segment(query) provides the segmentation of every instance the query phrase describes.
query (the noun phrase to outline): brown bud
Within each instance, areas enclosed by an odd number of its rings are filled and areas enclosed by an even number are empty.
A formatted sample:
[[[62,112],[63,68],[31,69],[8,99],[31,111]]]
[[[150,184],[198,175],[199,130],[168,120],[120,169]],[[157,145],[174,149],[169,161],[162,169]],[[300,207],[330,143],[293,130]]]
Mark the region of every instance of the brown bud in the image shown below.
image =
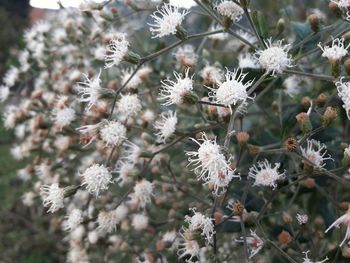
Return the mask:
[[[296,117],[296,119],[299,124],[300,130],[305,134],[310,132],[311,130],[312,132],[312,125],[310,121],[309,116],[307,113],[303,112],[301,113],[299,113]]]
[[[324,220],[321,216],[317,216],[314,220],[314,224],[319,227],[323,227],[324,225]]]
[[[289,213],[285,212],[284,211],[282,215],[282,219],[285,225],[286,224],[291,224],[293,222],[293,218],[292,217]]]
[[[292,240],[292,238],[288,231],[283,230],[278,236],[278,242],[281,244],[287,244],[291,242]]]
[[[163,250],[164,248],[164,244],[163,240],[158,240],[156,243],[156,250],[159,252]]]
[[[311,104],[311,99],[309,97],[305,96],[306,97],[303,97],[301,102],[304,108],[306,109],[310,108]]]
[[[222,213],[218,212],[216,212],[214,213],[214,217],[215,223],[216,225],[221,223],[222,221],[222,216],[223,218]]]
[[[317,32],[319,31],[320,27],[320,22],[319,17],[315,14],[311,14],[310,16],[309,14],[308,21],[309,23],[312,30],[312,31]]]
[[[243,213],[245,208],[244,207],[244,206],[240,201],[236,200],[234,202],[230,204],[230,208],[234,214],[235,215],[242,216]]]
[[[315,180],[312,178],[307,178],[303,183],[303,185],[307,188],[311,189],[315,187]]]
[[[236,134],[236,138],[239,144],[242,145],[246,143],[249,139],[250,137],[248,133],[246,132],[239,132]]]
[[[331,11],[335,14],[339,16],[341,15],[341,11],[338,6],[337,3],[331,1],[328,6]]]
[[[251,145],[249,148],[249,150],[250,154],[255,156],[256,155],[260,153],[260,147],[255,145]]]
[[[292,152],[297,150],[298,146],[298,143],[296,139],[292,138],[288,138],[285,142],[284,144],[287,149],[287,150]]]
[[[305,112],[301,112],[303,113],[298,113],[300,114],[296,115],[296,119],[298,122],[299,123],[303,123],[307,121],[309,121],[309,115]]]
[[[343,211],[347,211],[349,208],[349,203],[344,201],[345,202],[342,202],[338,204],[339,208],[343,210]]]
[[[337,117],[337,110],[335,108],[331,107],[327,107],[324,113],[322,118],[323,120],[323,126],[328,127]]]
[[[322,93],[317,97],[316,102],[316,104],[320,107],[322,107],[325,103],[327,99],[327,96],[323,93]]]

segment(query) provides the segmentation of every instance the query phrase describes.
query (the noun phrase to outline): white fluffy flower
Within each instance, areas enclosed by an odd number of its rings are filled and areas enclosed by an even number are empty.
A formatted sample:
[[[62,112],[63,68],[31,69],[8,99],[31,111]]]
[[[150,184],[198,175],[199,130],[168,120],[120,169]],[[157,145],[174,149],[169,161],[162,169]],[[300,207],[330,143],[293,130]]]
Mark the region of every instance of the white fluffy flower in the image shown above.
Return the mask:
[[[350,239],[350,208],[344,215],[340,217],[327,228],[325,232],[326,233],[331,229],[334,227],[339,228],[340,224],[342,224],[346,225],[347,229],[346,228],[346,233],[344,238],[342,241],[339,246],[341,247],[346,241],[346,240]]]
[[[5,75],[3,79],[4,84],[10,88],[10,87],[14,86],[15,83],[18,78],[19,72],[18,68],[14,67],[11,67],[5,74]]]
[[[158,130],[158,133],[156,133],[158,142],[162,142],[165,143],[167,139],[171,137],[174,133],[176,129],[176,125],[178,121],[176,114],[171,111],[166,111],[168,112],[162,112],[160,116],[160,120],[157,120],[154,124],[154,128]]]
[[[119,64],[127,54],[129,45],[129,43],[126,39],[126,34],[120,33],[118,34],[117,34],[115,38],[111,40],[109,44],[106,48],[105,61],[105,68],[111,68],[111,67],[119,65]]]
[[[331,2],[336,3],[339,8],[345,10],[343,9],[348,9],[346,8],[350,7],[350,1],[348,0],[331,0]]]
[[[0,102],[4,102],[9,97],[10,91],[9,87],[4,85],[1,85],[0,88]]]
[[[285,86],[284,93],[290,96],[294,96],[299,94],[301,89],[301,81],[302,81],[300,77],[294,75],[288,77],[284,80],[283,84],[284,88]]]
[[[102,89],[100,85],[101,83],[100,77],[101,73],[101,69],[99,73],[99,74],[90,80],[87,75],[83,74],[86,80],[83,82],[78,82],[78,85],[76,86],[76,90],[79,96],[78,101],[81,102],[87,103],[87,109],[90,110],[92,106],[96,105],[100,96],[101,96]]]
[[[347,49],[349,48],[350,44],[349,45],[345,47],[344,42],[345,41],[342,37],[341,39],[337,38],[338,39],[333,39],[332,44],[331,46],[326,46],[322,47],[321,43],[318,44],[318,47],[323,51],[322,56],[322,57],[326,57],[331,63],[335,63],[340,60],[345,56],[346,56],[348,52]]]
[[[148,225],[149,220],[148,216],[147,216],[143,214],[135,214],[133,217],[132,221],[132,225],[137,231],[146,229]]]
[[[66,218],[66,219],[63,223],[63,229],[66,231],[71,231],[77,228],[83,221],[82,211],[79,209],[73,209]]]
[[[312,163],[318,167],[322,167],[325,165],[324,161],[327,160],[331,160],[333,159],[329,156],[330,155],[326,156],[327,152],[326,151],[326,146],[318,141],[311,139],[312,140],[307,140],[307,144],[306,148],[300,147],[303,156],[307,159]]]
[[[27,192],[23,194],[21,198],[22,200],[23,205],[28,206],[28,207],[33,206],[34,203],[35,193],[34,193],[30,191],[31,192]]]
[[[127,118],[136,116],[140,111],[142,107],[141,104],[141,102],[138,97],[137,94],[129,94],[125,95],[121,95],[121,97],[117,103],[117,107],[118,111],[122,116],[123,117]]]
[[[257,186],[270,186],[274,188],[277,186],[276,181],[277,181],[281,179],[285,176],[285,172],[279,173],[278,170],[280,166],[280,163],[275,163],[275,164],[274,168],[267,160],[265,160],[261,162],[258,162],[256,167],[255,165],[249,169],[249,171],[248,176],[255,179],[254,185]]]
[[[200,76],[204,79],[205,83],[212,84],[217,83],[217,81],[222,81],[223,79],[223,75],[221,69],[215,66],[207,65],[200,71]]]
[[[289,44],[285,45],[282,44],[283,40],[279,40],[276,45],[272,44],[272,40],[271,38],[266,41],[264,41],[267,47],[266,49],[262,50],[258,50],[255,54],[256,58],[259,63],[261,67],[267,71],[272,73],[273,76],[276,73],[281,73],[287,68],[292,66],[292,59],[288,53],[290,46]]]
[[[100,130],[100,134],[103,141],[105,142],[106,146],[113,145],[113,146],[117,146],[121,145],[124,140],[126,139],[126,127],[120,123],[116,121],[108,121]]]
[[[119,175],[117,179],[117,181],[120,186],[124,186],[124,185],[129,183],[132,182],[132,176],[131,174],[134,168],[134,165],[128,162],[122,161],[123,160],[118,160],[115,167],[115,172]]]
[[[179,105],[183,103],[184,101],[185,96],[189,94],[192,91],[193,87],[193,82],[192,77],[189,77],[189,68],[187,68],[185,72],[185,74],[182,79],[182,75],[174,71],[174,75],[176,79],[176,81],[175,81],[168,79],[161,81],[162,85],[162,88],[159,95],[160,95],[160,100],[164,100],[166,101],[162,104],[168,106],[174,104]]]
[[[186,239],[186,238],[183,234],[182,236],[183,238],[181,239],[179,244],[177,253],[180,259],[182,258],[186,258],[186,261],[184,262],[190,263],[194,263],[198,262],[197,259],[198,259],[200,254],[201,248],[196,240],[192,240]]]
[[[185,17],[189,12],[189,11],[184,10],[180,12],[179,8],[170,4],[165,3],[161,8],[157,7],[157,11],[156,11],[150,16],[154,19],[154,23],[149,23],[151,32],[154,38],[160,38],[164,36],[176,34],[178,25],[180,26]]]
[[[112,176],[108,170],[104,165],[95,164],[87,168],[83,174],[79,175],[83,177],[83,181],[82,185],[86,185],[87,191],[97,197],[101,191],[108,189],[109,184],[112,183]]]
[[[306,214],[301,214],[297,213],[296,219],[297,219],[299,225],[303,225],[307,223],[309,218],[308,219],[308,215]]]
[[[244,74],[237,69],[231,72],[227,69],[225,76],[225,81],[217,81],[219,86],[217,89],[209,88],[212,90],[212,94],[209,95],[209,97],[212,97],[216,103],[222,104],[226,106],[231,107],[231,105],[235,105],[239,102],[242,102],[248,99],[253,99],[248,96],[247,89],[252,85],[253,81],[251,80],[244,83],[243,82],[247,74],[248,73]]]
[[[250,236],[248,236],[246,237],[246,241],[248,246],[249,252],[249,257],[250,259],[256,255],[262,248],[264,244],[263,240],[256,234],[256,232],[250,229]],[[244,238],[242,236],[239,240],[235,240],[238,242],[244,242]]]
[[[184,67],[194,67],[197,62],[198,56],[195,52],[194,46],[186,44],[179,48],[178,49],[175,54],[176,59],[179,64]]]
[[[195,214],[192,216],[186,216],[185,218],[185,222],[189,224],[188,228],[186,230],[194,231],[198,230],[201,231],[201,235],[204,236],[207,242],[211,244],[214,233],[215,235],[214,225],[212,219],[203,215],[202,213],[196,211],[196,208],[191,208],[193,209],[189,209]]]
[[[233,21],[237,22],[241,20],[244,13],[244,10],[237,4],[232,1],[224,0],[222,0],[218,5],[217,3],[216,8],[219,14],[226,17],[230,18]]]
[[[240,53],[238,57],[239,64],[239,68],[250,68],[255,69],[259,68],[259,65],[258,65],[256,60],[252,54],[250,53]]]
[[[67,126],[71,124],[75,119],[76,117],[75,110],[69,107],[66,107],[61,109],[57,109],[55,108],[52,112],[52,118],[56,126],[62,129],[62,128]]]
[[[142,180],[136,183],[134,187],[134,192],[132,196],[132,198],[135,198],[138,202],[140,206],[140,207],[144,208],[147,204],[151,202],[151,196],[153,196],[153,191],[154,187],[153,183],[150,182],[144,179],[142,179]]]
[[[335,84],[337,88],[339,97],[340,97],[344,104],[343,103],[343,108],[345,109],[348,119],[350,119],[350,82],[343,82],[343,78],[341,78],[340,81],[336,82]]]
[[[55,183],[51,185],[45,185],[40,188],[40,195],[41,195],[43,199],[43,203],[44,207],[46,207],[50,206],[48,212],[54,213],[56,211],[64,207],[64,201],[63,203],[64,197],[64,189],[59,187],[57,183]]]
[[[234,170],[230,166],[230,160],[227,161],[225,157],[221,152],[220,146],[216,143],[216,139],[212,140],[208,139],[204,132],[201,139],[202,143],[192,138],[193,141],[199,145],[199,149],[196,151],[185,152],[187,156],[188,154],[189,165],[193,165],[195,166],[194,170],[197,175],[198,180],[202,180],[206,183],[204,184],[211,183],[214,185],[214,193],[218,195],[222,192],[221,190],[225,189],[233,177],[239,177],[239,175],[234,174]]]
[[[104,231],[109,233],[115,230],[116,228],[116,226],[120,221],[115,210],[111,210],[113,211],[103,211],[98,214],[97,223],[98,221],[98,230],[100,231]]]
[[[143,81],[140,76],[139,71],[135,74],[133,76],[132,75],[134,71],[136,69],[132,68],[128,68],[130,69],[126,69],[122,70],[122,84],[124,85],[128,80],[130,81],[124,86],[128,89],[136,89]],[[130,80],[129,79],[131,76],[133,77]]]
[[[320,261],[311,261],[308,257],[308,255],[309,251],[305,251],[307,252],[302,252],[305,254],[305,258],[303,258],[303,262],[301,263],[322,263],[328,261],[328,257],[327,256],[324,260]]]

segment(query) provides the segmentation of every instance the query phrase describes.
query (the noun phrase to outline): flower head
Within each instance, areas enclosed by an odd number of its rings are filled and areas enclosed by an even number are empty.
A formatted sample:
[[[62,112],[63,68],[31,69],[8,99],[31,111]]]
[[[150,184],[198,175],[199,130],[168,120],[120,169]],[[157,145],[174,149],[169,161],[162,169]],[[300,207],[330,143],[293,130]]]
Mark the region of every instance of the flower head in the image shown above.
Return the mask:
[[[108,121],[100,130],[100,134],[103,141],[105,142],[106,146],[112,145],[114,146],[118,146],[122,144],[122,143],[126,138],[126,130],[125,126],[120,123],[116,121]]]
[[[335,84],[337,88],[339,97],[340,97],[344,104],[343,103],[343,108],[345,109],[348,119],[350,119],[350,82],[343,82],[343,78],[341,78],[340,81],[336,82]]]
[[[210,243],[212,242],[212,239],[215,232],[214,227],[214,223],[213,225],[212,219],[205,216],[201,213],[197,212],[195,208],[189,209],[194,213],[192,217],[188,216],[185,217],[185,221],[189,224],[188,228],[185,230],[193,231],[191,232],[198,230],[200,231],[202,236],[204,236],[207,242]]]
[[[134,193],[132,194],[132,198],[135,198],[138,202],[141,207],[144,208],[146,205],[147,204],[151,202],[151,197],[153,194],[153,190],[154,186],[153,183],[150,182],[144,179],[142,179],[142,180],[136,183],[134,187]]]
[[[257,186],[270,186],[274,188],[277,186],[276,181],[277,181],[283,178],[285,174],[285,172],[279,173],[278,170],[280,166],[280,163],[275,163],[274,167],[266,160],[263,161],[258,163],[249,169],[249,171],[248,176],[255,179],[254,185]]]
[[[178,7],[165,3],[161,8],[157,7],[157,11],[154,12],[151,16],[155,21],[151,24],[150,22],[150,30],[154,38],[158,38],[169,35],[174,35],[177,31],[177,27],[180,26],[185,17],[190,11],[183,10],[181,13]]]
[[[82,222],[83,220],[82,211],[78,209],[73,209],[67,217],[66,215],[66,219],[63,223],[63,229],[67,231],[71,231],[76,229]]]
[[[185,96],[191,92],[193,88],[193,82],[192,77],[188,76],[189,72],[189,68],[187,68],[185,74],[186,75],[182,78],[181,74],[174,72],[174,75],[176,79],[176,81],[171,81],[173,80],[168,79],[161,81],[162,85],[162,88],[160,92],[160,99],[166,101],[162,104],[168,106],[174,104],[179,105],[183,103],[184,101]]]
[[[9,87],[4,85],[1,85],[0,88],[0,102],[4,102],[9,97],[10,91]]]
[[[252,99],[247,93],[247,89],[252,85],[253,81],[251,80],[243,84],[243,82],[247,74],[244,74],[237,69],[231,72],[227,69],[225,77],[225,81],[222,82],[218,80],[218,88],[216,89],[209,88],[213,91],[210,97],[214,98],[215,102],[226,106],[231,107],[231,105],[235,105],[239,102],[243,102],[249,98]]]
[[[113,211],[101,211],[98,215],[97,221],[98,223],[98,230],[101,231],[110,233],[111,232],[114,230],[115,230],[116,226],[119,222],[119,218],[117,215],[116,210],[111,210]]]
[[[87,75],[83,74],[86,80],[83,82],[79,82],[77,86],[76,85],[76,90],[79,96],[78,101],[81,102],[87,103],[87,109],[90,110],[92,106],[96,105],[96,104],[102,93],[102,89],[100,85],[101,83],[100,77],[101,73],[101,69],[99,73],[99,74],[90,80]]]
[[[254,54],[261,67],[267,71],[272,73],[273,76],[276,73],[281,73],[287,68],[292,66],[292,59],[288,53],[290,46],[289,44],[285,45],[282,44],[283,40],[279,40],[275,46],[272,42],[272,37],[266,41],[264,41],[267,47],[267,48],[263,50],[259,50]]]
[[[139,113],[142,107],[141,104],[141,102],[138,97],[137,94],[129,94],[125,95],[121,95],[121,97],[119,101],[117,103],[117,107],[118,111],[122,116],[126,118],[133,117]]]
[[[264,244],[263,240],[256,234],[256,232],[250,229],[250,236],[248,236],[246,237],[246,241],[248,246],[249,252],[249,257],[250,259],[256,255],[262,248]],[[242,236],[239,240],[235,240],[238,242],[244,242],[244,238]]]
[[[138,231],[146,229],[148,226],[149,220],[148,216],[147,216],[143,214],[135,214],[132,220],[132,226]]]
[[[198,57],[198,56],[195,52],[195,50],[193,46],[187,44],[179,48],[175,54],[176,59],[179,64],[184,67],[194,67],[197,61]]]
[[[298,221],[299,225],[304,225],[308,222],[308,218],[309,219],[307,214],[300,214],[298,213],[296,217],[297,221]]]
[[[326,57],[332,64],[335,63],[340,60],[345,56],[346,56],[348,52],[347,49],[348,49],[350,45],[349,45],[345,47],[344,42],[345,41],[342,37],[341,39],[337,38],[338,39],[333,39],[332,44],[331,46],[326,46],[322,47],[321,43],[318,44],[318,47],[323,51],[322,56],[322,57]]]
[[[56,108],[52,111],[54,124],[61,129],[69,125],[74,121],[76,117],[75,110],[69,107],[67,107],[60,109],[56,109]]]
[[[79,175],[83,177],[83,181],[82,185],[86,185],[87,191],[97,197],[101,191],[108,189],[109,184],[112,183],[112,176],[108,170],[104,165],[95,164],[86,169],[84,173],[83,173]]]
[[[256,60],[252,54],[250,53],[242,53],[238,55],[239,64],[239,68],[250,68],[254,69],[259,68],[259,65],[258,65]]]
[[[178,121],[177,117],[175,113],[171,111],[167,111],[160,114],[160,120],[157,120],[154,125],[154,128],[158,130],[158,133],[156,133],[158,141],[161,142],[165,143],[167,139],[171,137],[174,133],[176,129],[176,125]]]
[[[207,65],[200,71],[200,76],[205,80],[203,81],[207,84],[214,84],[218,82],[223,80],[223,75],[221,69],[215,66]]]
[[[336,3],[338,7],[338,8],[343,9],[343,10],[348,8],[349,6],[350,8],[350,1],[348,0],[331,0],[331,2]]]
[[[106,48],[105,61],[105,68],[111,68],[111,67],[119,65],[119,64],[127,54],[129,45],[129,43],[126,39],[126,34],[122,33],[119,33],[115,38],[111,40],[109,44]]]
[[[57,183],[54,183],[54,184],[42,186],[40,190],[40,195],[41,195],[43,199],[43,203],[44,207],[46,207],[50,206],[49,210],[47,211],[53,213],[61,208],[65,207],[64,206],[63,199],[64,201],[64,189],[59,187]]]
[[[189,263],[194,263],[198,262],[197,260],[199,257],[201,248],[196,240],[188,239],[187,239],[185,235],[182,235],[183,238],[181,240],[178,246],[178,250],[177,253],[180,259],[182,258],[186,258],[186,262]]]
[[[305,251],[307,252],[302,252],[305,254],[305,258],[303,258],[303,262],[301,263],[322,263],[327,261],[328,260],[327,256],[324,260],[320,261],[311,261],[308,257],[308,255],[309,251]]]
[[[325,157],[327,153],[325,150],[326,150],[326,146],[318,141],[311,139],[312,140],[307,140],[307,146],[306,148],[300,147],[303,156],[309,160],[312,163],[318,167],[322,167],[325,165],[324,161],[327,160],[332,160],[332,159],[329,155]]]
[[[222,0],[218,5],[217,3],[216,8],[219,14],[226,17],[230,18],[233,21],[237,22],[241,20],[244,13],[244,11],[239,5],[232,1],[224,0]]]
[[[347,226],[346,233],[344,238],[340,244],[339,246],[341,247],[346,241],[346,240],[350,239],[350,209],[348,209],[348,211],[344,215],[340,217],[329,226],[325,231],[326,234],[330,229],[331,229],[334,227],[339,228],[340,224],[343,224]]]

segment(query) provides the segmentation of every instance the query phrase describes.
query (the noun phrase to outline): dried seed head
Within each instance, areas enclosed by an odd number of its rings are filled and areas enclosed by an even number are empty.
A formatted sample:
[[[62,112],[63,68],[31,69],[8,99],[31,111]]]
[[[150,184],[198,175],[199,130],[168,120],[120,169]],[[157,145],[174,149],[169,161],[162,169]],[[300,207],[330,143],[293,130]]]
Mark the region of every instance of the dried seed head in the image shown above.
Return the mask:
[[[298,147],[298,143],[296,139],[292,138],[288,138],[285,142],[284,144],[288,151],[292,151],[290,152],[296,151],[297,147]]]

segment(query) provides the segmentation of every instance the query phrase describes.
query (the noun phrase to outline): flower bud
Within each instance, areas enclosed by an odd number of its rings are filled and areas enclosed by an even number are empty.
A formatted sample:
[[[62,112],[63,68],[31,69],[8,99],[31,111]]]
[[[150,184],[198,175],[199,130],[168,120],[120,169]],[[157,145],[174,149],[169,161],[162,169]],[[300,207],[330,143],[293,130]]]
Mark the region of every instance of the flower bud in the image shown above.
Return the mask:
[[[287,244],[291,242],[292,240],[292,238],[288,231],[283,230],[278,236],[278,242],[281,244]]]
[[[289,213],[285,212],[283,212],[282,217],[283,223],[286,224],[291,224],[293,222],[293,218],[292,217]]]
[[[315,32],[315,33],[319,31],[320,27],[320,22],[319,17],[315,14],[311,14],[310,16],[309,14],[308,21],[313,32]]]
[[[249,148],[249,152],[250,154],[255,156],[256,155],[260,153],[260,147],[255,145],[251,145]]]
[[[325,103],[327,99],[327,96],[323,93],[322,93],[317,97],[316,102],[317,106],[321,107],[324,106]]]
[[[296,117],[296,119],[299,124],[300,129],[304,134],[308,133],[312,131],[312,125],[310,121],[309,116],[307,113],[303,112],[301,113],[299,113]]]
[[[332,1],[331,0],[328,6],[331,11],[338,16],[341,16],[342,14],[342,13],[337,4],[338,3],[336,3]]]
[[[280,18],[277,23],[277,30],[279,34],[283,32],[285,28],[285,20],[282,18]]]
[[[303,97],[301,102],[303,106],[305,109],[309,109],[311,105],[311,99],[309,97],[305,96],[306,97]]]
[[[287,149],[287,150],[292,152],[296,151],[298,147],[298,143],[296,139],[292,138],[288,138],[285,142],[284,144]]]
[[[337,112],[335,108],[331,107],[327,107],[322,117],[322,123],[324,127],[329,127],[331,123],[335,120],[337,116]]]
[[[241,146],[245,144],[248,141],[250,137],[248,133],[246,132],[239,132],[236,134],[236,138],[238,142]]]
[[[349,209],[349,203],[344,201],[344,202],[339,203],[338,205],[341,210],[346,211]]]

